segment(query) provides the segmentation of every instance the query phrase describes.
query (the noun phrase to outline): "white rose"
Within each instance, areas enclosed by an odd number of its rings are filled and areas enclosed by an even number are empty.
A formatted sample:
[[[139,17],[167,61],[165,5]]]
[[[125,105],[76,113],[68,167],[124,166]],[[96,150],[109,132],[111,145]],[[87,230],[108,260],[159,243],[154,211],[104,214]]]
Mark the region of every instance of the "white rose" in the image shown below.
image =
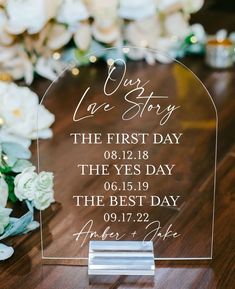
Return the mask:
[[[31,167],[24,169],[21,173],[16,176],[14,181],[15,187],[15,191],[14,191],[17,198],[21,201],[26,199],[32,201],[34,198],[36,193],[34,192],[36,191],[35,186],[37,179],[38,176],[36,172],[35,171],[35,167]]]
[[[18,87],[15,83],[10,83],[0,82],[0,117],[3,123],[1,130],[6,134],[15,136],[24,139],[35,139],[37,136],[37,127],[38,129],[38,136],[44,138],[51,137],[52,133],[49,128],[54,121],[54,115],[49,112],[44,106],[39,104],[38,96],[27,87]],[[37,121],[37,114],[38,116],[38,124]]]
[[[53,174],[49,172],[40,172],[38,176],[35,184],[36,192],[33,202],[34,205],[36,209],[41,210],[43,210],[49,207],[51,203],[55,202],[54,201],[53,178]]]
[[[134,0],[136,1],[130,0],[120,0],[120,4],[119,13],[120,17],[127,19],[134,20],[145,18],[152,16],[156,13],[156,1],[154,0]]]
[[[53,191],[53,177],[54,179],[53,173],[49,172],[47,172],[43,171],[39,173],[36,184],[36,190],[39,191]]]
[[[1,207],[5,207],[7,203],[8,195],[8,186],[5,180],[1,177],[0,178],[0,205]]]
[[[12,210],[13,209],[5,208],[0,206],[0,235],[3,234],[5,228],[9,223],[9,215],[11,214]]]
[[[38,33],[50,19],[54,17],[56,14],[60,1],[56,0],[8,0],[6,4],[6,10],[9,17],[8,31],[13,34],[19,34],[27,30],[31,34]]]
[[[59,10],[56,18],[58,22],[63,23],[70,25],[74,24],[80,21],[85,20],[89,18],[89,14],[86,7],[81,0],[63,0],[59,8]]]
[[[48,191],[50,192],[45,192],[37,193],[34,199],[33,203],[36,209],[40,210],[44,210],[50,206],[54,201],[54,192],[52,191]]]
[[[26,199],[32,201],[36,209],[43,210],[49,207],[52,202],[54,202],[53,178],[53,174],[49,172],[42,172],[38,174],[35,171],[35,167],[30,167],[25,169],[18,175],[16,177],[14,181],[15,187],[15,194],[17,198],[21,201]]]

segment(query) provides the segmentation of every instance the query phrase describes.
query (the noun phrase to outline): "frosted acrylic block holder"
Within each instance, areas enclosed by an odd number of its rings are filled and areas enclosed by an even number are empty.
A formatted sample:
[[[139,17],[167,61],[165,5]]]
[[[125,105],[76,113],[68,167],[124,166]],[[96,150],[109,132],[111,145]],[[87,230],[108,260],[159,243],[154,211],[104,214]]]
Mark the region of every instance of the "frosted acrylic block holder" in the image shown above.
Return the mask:
[[[94,275],[146,275],[153,276],[155,271],[154,255],[153,250],[153,243],[150,241],[90,241],[89,246],[88,273],[89,276]]]

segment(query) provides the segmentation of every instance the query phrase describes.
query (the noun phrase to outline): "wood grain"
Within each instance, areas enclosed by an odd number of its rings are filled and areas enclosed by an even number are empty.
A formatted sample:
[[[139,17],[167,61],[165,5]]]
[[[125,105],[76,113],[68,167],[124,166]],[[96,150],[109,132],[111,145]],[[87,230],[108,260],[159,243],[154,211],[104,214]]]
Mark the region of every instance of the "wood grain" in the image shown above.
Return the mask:
[[[216,104],[219,116],[219,130],[216,204],[214,254],[212,261],[160,261],[156,263],[156,273],[153,279],[145,277],[97,277],[92,279],[88,285],[87,267],[48,265],[42,265],[40,249],[40,235],[38,230],[29,235],[8,239],[7,243],[14,246],[15,250],[14,256],[1,264],[1,269],[0,289],[19,289],[23,288],[32,289],[48,288],[52,289],[93,288],[120,288],[124,289],[137,288],[150,288],[179,289],[183,288],[212,289],[232,289],[234,284],[234,247],[232,243],[232,235],[234,229],[233,216],[234,209],[235,167],[235,135],[234,131],[235,123],[235,100],[234,96],[235,82],[235,75],[233,70],[221,71],[214,71],[204,66],[202,59],[185,58],[184,62],[203,82],[211,93]],[[56,218],[61,210],[59,203],[48,212],[46,222],[48,231],[45,245],[49,246],[53,240],[50,231],[52,222],[58,232],[63,233],[65,228],[63,219]],[[205,190],[211,183],[211,171],[205,176],[200,175],[201,168],[199,164],[198,174],[195,178],[194,187],[200,186]],[[60,142],[67,140],[63,134],[69,120],[63,117],[63,121],[57,122],[55,126],[55,133],[60,134]],[[41,96],[48,85],[47,81],[38,79],[33,87]],[[61,155],[61,159],[56,161],[54,165],[58,166],[60,162],[65,161],[69,146],[65,141],[64,146],[64,155]],[[72,87],[73,79],[69,76],[65,85],[72,88],[65,91],[68,95],[73,93]],[[49,104],[50,109],[54,109],[60,104],[52,97]],[[50,142],[45,141],[42,146],[42,151],[47,152]],[[63,87],[60,87],[60,99],[65,98]],[[63,186],[70,185],[70,175],[68,177]],[[18,214],[24,212],[24,207],[16,209]],[[203,154],[198,153],[198,159],[204,159]],[[102,127],[103,123],[97,123],[97,128]],[[45,163],[52,161],[49,156]],[[66,101],[62,101],[62,105],[66,106]],[[192,104],[190,113],[194,113]],[[203,209],[200,216],[203,220]],[[164,65],[161,69],[164,75]],[[57,110],[60,115],[62,110]],[[204,141],[209,142],[209,138]],[[68,209],[73,210],[73,206]],[[69,245],[65,243],[65,247]]]

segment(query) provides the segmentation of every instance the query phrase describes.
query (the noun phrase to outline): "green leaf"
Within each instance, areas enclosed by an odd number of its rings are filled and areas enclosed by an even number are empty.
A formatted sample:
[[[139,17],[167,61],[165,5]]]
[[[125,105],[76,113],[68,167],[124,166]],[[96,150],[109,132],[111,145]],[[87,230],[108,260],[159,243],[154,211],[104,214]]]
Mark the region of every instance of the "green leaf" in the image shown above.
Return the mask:
[[[18,159],[12,168],[12,171],[16,173],[20,173],[26,168],[32,166],[32,163],[30,161],[21,159],[19,161]]]
[[[29,224],[24,232],[21,233],[23,234],[27,234],[27,233],[36,229],[40,226],[39,222],[35,221],[33,221],[30,223]]]
[[[13,203],[16,203],[18,200],[14,193],[15,192],[13,192],[9,193],[9,197],[8,195],[9,200]]]
[[[86,51],[83,51],[79,49],[75,49],[75,52],[74,50],[75,57],[79,65],[88,65],[89,63],[89,59],[86,57],[85,57],[87,53]]]
[[[0,173],[5,174],[11,173],[12,171],[12,169],[6,165],[1,167],[0,168]]]
[[[30,225],[33,221],[33,213],[29,211],[26,214],[19,218],[10,218],[10,221],[8,225],[5,229],[4,233],[1,237],[0,235],[0,240],[2,240],[8,237],[17,235],[22,234],[26,231],[26,233],[30,227],[29,225]],[[28,225],[29,227],[28,229]]]
[[[5,180],[8,185],[9,194],[8,197],[10,201],[14,203],[18,200],[16,196],[15,197],[14,189],[15,187],[14,182],[14,178],[16,178],[12,175],[5,175]]]
[[[10,142],[4,142],[6,143],[2,143],[2,149],[4,153],[8,156],[13,157],[17,159],[29,159],[31,157],[31,153],[28,149],[24,147],[19,144]]]

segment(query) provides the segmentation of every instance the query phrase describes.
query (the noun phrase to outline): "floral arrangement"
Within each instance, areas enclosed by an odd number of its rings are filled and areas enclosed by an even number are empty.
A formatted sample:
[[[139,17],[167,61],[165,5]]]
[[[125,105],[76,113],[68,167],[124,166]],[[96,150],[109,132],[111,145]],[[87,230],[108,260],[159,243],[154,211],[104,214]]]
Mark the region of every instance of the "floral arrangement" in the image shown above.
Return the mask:
[[[85,64],[82,57],[90,51],[97,51],[101,48],[116,47],[127,45],[165,50],[173,57],[182,57],[190,44],[194,44],[193,51],[201,51],[201,45],[205,40],[205,31],[199,23],[190,27],[189,22],[190,14],[197,12],[202,6],[205,0],[86,0],[0,0],[0,71],[14,80],[24,78],[26,83],[30,84],[34,77],[34,72],[53,81],[68,62],[73,61],[78,65]],[[142,50],[133,52],[127,56],[133,60],[141,59],[151,62],[155,60],[152,56]],[[94,62],[101,57],[107,60],[115,56],[108,53],[93,55],[89,62]],[[159,56],[153,56],[159,61],[167,61]],[[117,54],[121,52],[117,48]]]
[[[39,104],[38,96],[26,87],[20,87],[13,83],[0,82],[0,241],[8,237],[20,234],[24,234],[35,229],[39,226],[38,222],[34,221],[34,209],[43,210],[49,207],[54,200],[53,181],[53,174],[49,172],[44,172],[36,173],[35,168],[29,160],[31,156],[29,146],[32,140],[37,138],[37,135],[42,138],[48,138],[52,136],[52,132],[50,127],[54,121],[54,115],[49,112],[45,107]],[[11,217],[12,210],[9,206],[18,201],[26,203],[28,210],[26,214],[19,218]],[[9,258],[14,252],[13,248],[0,243],[0,261]],[[40,114],[39,123],[37,123],[37,115]]]

